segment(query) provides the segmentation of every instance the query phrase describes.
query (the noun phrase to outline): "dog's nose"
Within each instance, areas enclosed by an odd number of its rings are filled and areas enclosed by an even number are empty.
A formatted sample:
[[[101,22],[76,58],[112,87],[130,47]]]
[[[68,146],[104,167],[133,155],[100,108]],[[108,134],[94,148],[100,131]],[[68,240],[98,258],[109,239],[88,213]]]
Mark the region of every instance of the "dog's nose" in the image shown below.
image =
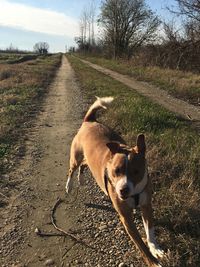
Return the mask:
[[[130,187],[127,186],[123,187],[121,190],[120,188],[120,193],[122,197],[127,197],[127,196],[129,192],[129,188]]]

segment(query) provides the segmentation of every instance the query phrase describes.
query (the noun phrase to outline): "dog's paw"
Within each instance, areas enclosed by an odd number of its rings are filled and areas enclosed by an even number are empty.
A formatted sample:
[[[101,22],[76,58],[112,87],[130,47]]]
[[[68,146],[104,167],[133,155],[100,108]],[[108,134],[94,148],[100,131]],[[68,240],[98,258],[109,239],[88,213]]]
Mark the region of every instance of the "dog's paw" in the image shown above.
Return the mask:
[[[155,258],[160,258],[160,259],[164,257],[165,253],[164,252],[157,244],[153,243],[148,243],[148,244],[150,251]]]
[[[71,189],[67,186],[64,188],[67,190],[65,190],[68,195],[70,193],[72,189]]]
[[[67,185],[66,184],[65,190],[68,195],[72,190],[72,188],[71,188]]]
[[[69,194],[72,190],[72,182],[70,178],[68,178],[65,189],[66,189],[66,193]]]

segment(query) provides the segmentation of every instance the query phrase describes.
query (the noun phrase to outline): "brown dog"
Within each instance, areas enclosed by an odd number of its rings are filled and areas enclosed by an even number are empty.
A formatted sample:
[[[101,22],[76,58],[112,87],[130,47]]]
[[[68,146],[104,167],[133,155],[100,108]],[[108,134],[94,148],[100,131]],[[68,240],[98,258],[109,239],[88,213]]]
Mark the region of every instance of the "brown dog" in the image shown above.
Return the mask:
[[[135,147],[129,148],[121,137],[105,125],[98,123],[95,118],[96,111],[101,108],[104,108],[113,101],[113,97],[106,97],[102,98],[98,98],[90,108],[85,116],[83,123],[77,134],[74,138],[71,146],[69,175],[66,186],[67,194],[72,190],[73,175],[76,169],[79,168],[78,178],[80,183],[82,184],[81,174],[85,165],[88,165],[90,170],[95,178],[98,184],[105,194],[109,196],[115,209],[118,213],[123,224],[128,234],[139,249],[148,266],[160,266],[158,259],[163,257],[164,253],[159,247],[155,239],[152,215],[151,196],[151,182],[148,175],[147,164],[145,157],[146,146],[145,145],[145,138],[143,134],[138,135]],[[133,221],[133,209],[139,205],[142,212],[142,217],[147,238],[148,248],[144,243]]]

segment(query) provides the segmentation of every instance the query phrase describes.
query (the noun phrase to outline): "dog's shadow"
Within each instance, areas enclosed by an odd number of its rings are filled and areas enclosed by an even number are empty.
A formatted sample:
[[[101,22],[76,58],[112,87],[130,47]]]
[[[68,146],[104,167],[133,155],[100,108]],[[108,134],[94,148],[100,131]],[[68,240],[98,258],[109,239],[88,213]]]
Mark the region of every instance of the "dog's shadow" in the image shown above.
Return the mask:
[[[115,212],[115,211],[113,207],[109,205],[105,205],[92,203],[84,203],[84,204],[87,208],[98,209],[96,210],[101,210],[109,212]]]

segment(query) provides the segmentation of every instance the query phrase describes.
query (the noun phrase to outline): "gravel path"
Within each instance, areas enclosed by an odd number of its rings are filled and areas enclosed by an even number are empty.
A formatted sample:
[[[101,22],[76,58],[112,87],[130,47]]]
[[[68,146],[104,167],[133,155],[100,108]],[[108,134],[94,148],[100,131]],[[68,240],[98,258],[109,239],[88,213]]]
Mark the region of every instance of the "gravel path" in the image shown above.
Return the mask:
[[[113,78],[133,89],[137,91],[141,94],[149,98],[155,102],[161,105],[167,109],[175,113],[185,119],[188,120],[193,123],[193,125],[200,129],[200,107],[195,106],[188,103],[182,100],[175,98],[167,93],[167,92],[149,84],[145,82],[137,81],[133,78],[127,75],[124,75],[106,68],[100,66],[79,58],[83,63],[88,64],[88,65],[96,70],[101,72]]]
[[[84,173],[86,185],[79,189],[75,188],[70,196],[65,195],[66,174],[68,167],[68,157],[71,141],[83,118],[83,112],[86,107],[83,96],[75,78],[74,73],[65,56],[63,56],[62,63],[55,80],[51,86],[41,112],[34,126],[28,134],[26,146],[27,150],[24,158],[20,163],[18,167],[10,176],[17,182],[13,190],[9,206],[1,211],[0,240],[2,245],[0,249],[0,267],[26,267],[55,266],[59,267],[72,266],[107,266],[111,267],[118,266],[140,267],[144,266],[141,260],[140,254],[136,250],[125,233],[107,197],[101,192],[88,172]],[[55,233],[56,231],[51,224],[50,217],[51,210],[59,196],[65,201],[56,209],[56,223],[66,231],[71,231],[78,237],[85,241],[89,246],[74,241],[67,237],[56,236],[50,237],[40,237],[35,234],[36,227],[45,232]],[[136,216],[139,228],[142,220]]]

